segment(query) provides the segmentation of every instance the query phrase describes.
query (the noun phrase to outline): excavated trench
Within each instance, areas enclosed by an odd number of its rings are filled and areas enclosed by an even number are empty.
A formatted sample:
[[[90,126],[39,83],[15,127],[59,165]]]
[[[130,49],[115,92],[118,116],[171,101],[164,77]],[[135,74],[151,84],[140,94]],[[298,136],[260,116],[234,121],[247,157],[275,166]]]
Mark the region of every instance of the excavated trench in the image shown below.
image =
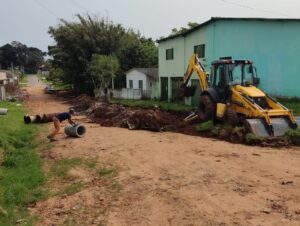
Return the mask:
[[[142,108],[125,106],[118,104],[113,104],[106,101],[96,101],[88,95],[81,95],[69,101],[75,110],[80,114],[85,115],[93,122],[105,127],[116,127],[140,130],[147,130],[157,132],[167,131],[181,133],[189,135],[207,137],[228,141],[234,143],[247,143],[246,139],[246,135],[243,129],[218,126],[209,130],[200,132],[196,128],[197,122],[184,122],[184,118],[189,114],[187,113],[165,111],[155,107],[146,109]],[[291,146],[290,142],[284,138],[269,138],[261,140],[255,140],[247,144],[269,147],[284,147]]]

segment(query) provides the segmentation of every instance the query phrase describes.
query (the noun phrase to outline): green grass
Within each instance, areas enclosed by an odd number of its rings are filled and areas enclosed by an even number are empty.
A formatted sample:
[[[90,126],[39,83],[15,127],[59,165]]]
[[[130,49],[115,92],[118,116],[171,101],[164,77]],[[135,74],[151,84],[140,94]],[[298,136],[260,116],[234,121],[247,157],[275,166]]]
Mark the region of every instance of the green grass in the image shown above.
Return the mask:
[[[70,84],[66,84],[60,81],[53,81],[47,80],[47,78],[45,76],[41,74],[37,74],[39,80],[46,84],[46,85],[50,85],[53,86],[54,89],[59,90],[68,89],[72,88],[72,85]]]
[[[289,142],[295,145],[300,146],[300,129],[297,129],[293,130],[292,129],[288,130],[285,134],[285,136],[289,141]]]
[[[8,108],[8,114],[5,116],[0,116],[0,129],[1,127],[0,138],[1,167],[0,176],[0,206],[8,213],[0,215],[0,225],[14,225],[17,220],[22,219],[26,219],[21,225],[31,225],[34,220],[34,217],[30,216],[26,208],[30,204],[34,203],[39,200],[45,198],[45,193],[41,186],[46,180],[45,176],[42,170],[42,165],[41,160],[36,150],[38,146],[35,137],[38,131],[36,125],[25,125],[23,122],[24,109],[20,106],[16,106],[17,103],[0,102],[0,108]]]
[[[288,108],[293,110],[294,115],[299,116],[300,116],[300,98],[295,97],[289,98],[277,97],[276,99],[283,105]]]
[[[27,75],[23,75],[20,80],[19,83],[19,84],[21,88],[29,86],[28,85],[28,79]]]
[[[98,172],[99,176],[104,177],[115,177],[117,174],[117,170],[114,168],[107,167],[103,167],[99,169]]]
[[[78,182],[76,182],[67,186],[57,193],[54,195],[63,196],[69,196],[77,193],[81,191],[84,187],[84,183],[80,181]]]
[[[214,126],[213,121],[211,120],[204,122],[196,126],[196,130],[199,132],[203,132],[210,131]]]
[[[280,103],[286,107],[293,110],[294,115],[296,116],[300,116],[300,102],[287,102],[281,101]]]
[[[50,170],[50,175],[53,176],[59,177],[63,179],[69,179],[69,171],[76,166],[78,166],[82,164],[83,163],[83,159],[81,158],[75,157],[77,158],[68,158],[59,160],[54,164]]]
[[[163,110],[179,112],[188,112],[194,109],[194,107],[185,105],[183,104],[179,104],[166,102],[151,100],[128,100],[118,99],[115,99],[111,100],[111,103],[120,104],[127,106],[134,107],[148,108],[152,108],[156,106],[161,109]]]

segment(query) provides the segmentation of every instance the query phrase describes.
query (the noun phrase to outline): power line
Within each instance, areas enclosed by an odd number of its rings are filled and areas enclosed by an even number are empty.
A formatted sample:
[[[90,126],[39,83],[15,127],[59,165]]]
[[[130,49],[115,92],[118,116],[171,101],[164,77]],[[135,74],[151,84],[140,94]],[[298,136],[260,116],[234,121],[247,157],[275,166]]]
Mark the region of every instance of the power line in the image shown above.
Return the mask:
[[[32,0],[33,2],[37,4],[46,11],[50,14],[56,18],[60,17],[55,13],[55,12],[51,10],[46,6],[42,4],[37,0]]]
[[[272,11],[258,8],[253,7],[245,5],[238,3],[233,2],[226,0],[219,0],[227,4],[235,5],[240,7],[249,9],[257,11],[265,12],[265,13],[280,15],[290,17],[289,15],[282,13]]]
[[[69,0],[69,2],[70,2],[77,7],[84,10],[85,11],[89,12],[89,10],[85,7],[74,0]]]

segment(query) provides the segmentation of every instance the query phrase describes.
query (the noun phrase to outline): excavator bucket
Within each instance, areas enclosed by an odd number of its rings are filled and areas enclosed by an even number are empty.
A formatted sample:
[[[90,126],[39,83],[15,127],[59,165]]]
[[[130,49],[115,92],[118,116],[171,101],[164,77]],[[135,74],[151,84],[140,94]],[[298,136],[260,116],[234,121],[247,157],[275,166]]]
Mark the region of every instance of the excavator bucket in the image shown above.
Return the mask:
[[[289,119],[287,118],[282,117],[279,117],[275,118],[271,118],[271,122],[273,127],[274,134],[272,135],[265,122],[263,119],[246,119],[245,122],[245,127],[247,131],[247,132],[251,132],[259,136],[263,137],[276,136],[274,137],[283,136],[286,132],[287,130],[292,129],[292,125]],[[300,117],[296,117],[296,121],[297,123],[299,129],[300,127]]]
[[[194,96],[195,92],[197,88],[196,86],[186,86],[182,88],[183,90],[183,96],[185,97],[189,97]]]

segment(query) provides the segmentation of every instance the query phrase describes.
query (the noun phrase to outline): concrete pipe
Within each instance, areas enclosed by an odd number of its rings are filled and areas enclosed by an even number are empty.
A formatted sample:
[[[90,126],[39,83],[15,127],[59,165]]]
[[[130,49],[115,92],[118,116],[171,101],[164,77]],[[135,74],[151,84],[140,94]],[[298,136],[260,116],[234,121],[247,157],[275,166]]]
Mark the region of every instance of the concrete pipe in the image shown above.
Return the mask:
[[[86,128],[82,125],[78,124],[73,126],[69,124],[69,125],[66,126],[64,130],[65,134],[69,136],[74,137],[80,138],[83,137],[86,132]]]
[[[24,123],[27,124],[31,123],[30,116],[24,116]]]
[[[42,121],[42,117],[40,115],[36,115],[36,117],[34,121],[31,122],[37,123],[41,123]]]
[[[35,123],[37,119],[37,116],[24,116],[24,123],[27,124],[31,123]]]
[[[0,108],[0,115],[6,115],[8,111],[8,109],[6,108]]]

